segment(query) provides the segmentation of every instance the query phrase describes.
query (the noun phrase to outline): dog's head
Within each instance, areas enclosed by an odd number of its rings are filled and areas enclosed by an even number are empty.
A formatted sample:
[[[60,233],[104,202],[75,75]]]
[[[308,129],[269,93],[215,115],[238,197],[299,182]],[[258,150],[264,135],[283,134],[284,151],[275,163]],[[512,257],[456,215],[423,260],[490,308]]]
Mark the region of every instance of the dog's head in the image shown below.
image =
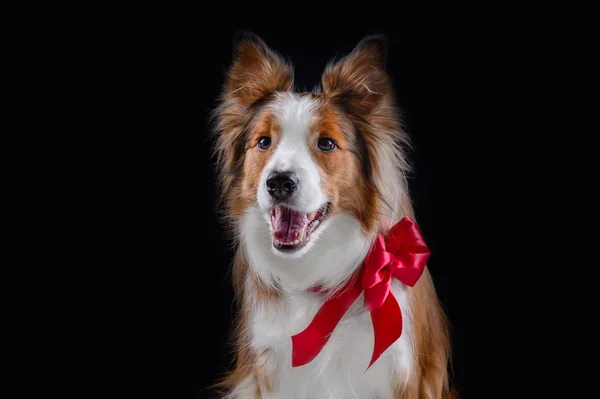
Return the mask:
[[[351,253],[358,240],[368,245],[368,237],[382,228],[382,223],[392,223],[400,217],[398,205],[405,192],[405,173],[407,166],[401,149],[405,139],[394,103],[388,76],[384,70],[386,41],[382,36],[369,36],[362,40],[350,54],[325,68],[320,86],[312,92],[294,91],[292,66],[254,35],[244,33],[236,42],[233,63],[228,71],[219,106],[216,110],[216,146],[222,194],[226,205],[226,212],[246,241],[247,247],[269,261],[282,258],[290,261],[305,258],[320,245],[322,254],[330,247]]]

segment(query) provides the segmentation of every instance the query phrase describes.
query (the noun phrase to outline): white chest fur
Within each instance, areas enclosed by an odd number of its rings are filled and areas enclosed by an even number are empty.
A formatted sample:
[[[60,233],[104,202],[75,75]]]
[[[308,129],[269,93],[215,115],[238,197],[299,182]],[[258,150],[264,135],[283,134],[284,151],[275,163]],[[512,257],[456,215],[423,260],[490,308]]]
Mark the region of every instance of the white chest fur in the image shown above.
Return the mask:
[[[250,266],[264,281],[276,281],[287,287],[276,301],[261,301],[259,297],[250,299],[249,322],[251,345],[256,353],[265,353],[263,368],[272,382],[271,393],[262,397],[266,399],[387,399],[393,397],[392,393],[396,384],[408,381],[412,366],[412,315],[405,285],[393,280],[392,289],[401,309],[403,317],[403,334],[367,371],[373,348],[373,329],[370,314],[362,308],[363,298],[359,297],[337,326],[326,345],[317,357],[307,365],[291,368],[291,337],[300,332],[308,325],[324,301],[324,296],[305,291],[316,284],[324,284],[329,287],[337,286],[350,276],[363,261],[371,246],[374,236],[365,235],[356,221],[346,215],[337,215],[326,221],[317,234],[322,234],[308,253],[299,258],[283,258],[272,249],[268,222],[258,209],[250,209],[241,225],[243,238]],[[257,390],[255,378],[249,378],[232,393],[231,398],[255,399]]]
[[[251,344],[256,351],[268,350],[266,369],[272,380],[272,393],[263,398],[308,399],[391,398],[394,387],[399,378],[408,379],[411,368],[412,351],[411,340],[411,314],[404,287],[400,283],[394,282],[393,290],[403,312],[403,335],[378,360],[369,370],[365,371],[371,358],[373,347],[373,332],[370,314],[362,309],[362,295],[356,302],[338,325],[321,353],[309,364],[295,368],[291,368],[291,337],[305,328],[323,302],[320,294],[302,293],[288,296],[277,305],[265,306],[257,306],[251,316]]]

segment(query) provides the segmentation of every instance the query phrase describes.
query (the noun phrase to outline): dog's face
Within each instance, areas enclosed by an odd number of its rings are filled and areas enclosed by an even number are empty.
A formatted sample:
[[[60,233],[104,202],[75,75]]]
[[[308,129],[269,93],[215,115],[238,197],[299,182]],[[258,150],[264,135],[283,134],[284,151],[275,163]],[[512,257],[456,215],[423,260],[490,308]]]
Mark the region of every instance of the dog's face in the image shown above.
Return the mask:
[[[255,245],[268,245],[272,255],[290,259],[304,257],[318,241],[327,237],[337,224],[338,230],[355,229],[366,235],[378,229],[382,220],[392,218],[395,211],[394,201],[403,189],[403,159],[399,150],[399,124],[392,102],[387,76],[384,70],[385,43],[380,37],[370,37],[360,42],[353,52],[338,62],[328,65],[323,74],[322,87],[311,93],[294,92],[292,68],[255,36],[244,36],[238,41],[233,63],[229,71],[217,112],[217,148],[221,169],[221,189],[227,203],[229,217],[252,224],[251,234],[262,236]]]
[[[278,254],[299,256],[309,250],[321,231],[325,233],[330,218],[342,213],[350,215],[368,226],[370,209],[373,205],[375,192],[367,180],[367,173],[363,171],[362,160],[368,158],[365,146],[341,111],[322,96],[309,94],[277,93],[261,109],[257,110],[249,125],[245,145],[245,157],[242,169],[244,178],[241,183],[242,197],[251,201],[244,206],[257,206],[269,224],[273,250]]]

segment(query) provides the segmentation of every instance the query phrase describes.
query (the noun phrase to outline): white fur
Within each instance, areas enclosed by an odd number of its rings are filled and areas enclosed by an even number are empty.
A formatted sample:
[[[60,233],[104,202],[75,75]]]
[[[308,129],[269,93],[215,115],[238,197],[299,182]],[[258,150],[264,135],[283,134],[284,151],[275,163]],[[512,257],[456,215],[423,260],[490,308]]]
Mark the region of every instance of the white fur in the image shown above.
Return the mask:
[[[294,207],[305,212],[312,212],[318,210],[325,202],[325,198],[320,188],[321,179],[317,165],[312,160],[308,141],[308,137],[311,120],[313,116],[313,103],[306,97],[297,98],[291,93],[281,94],[273,109],[279,118],[281,133],[274,152],[270,157],[261,174],[259,187],[257,195],[259,207],[265,212],[271,209],[273,203],[264,183],[269,175],[273,172],[294,172],[299,178],[298,188],[292,199]]]
[[[303,330],[308,324],[323,302],[323,295],[305,292],[287,293],[284,300],[274,304],[256,303],[251,313],[252,347],[258,351],[269,349],[270,363],[268,372],[273,380],[273,391],[271,395],[264,395],[263,398],[278,399],[306,399],[319,398],[328,399],[365,398],[391,399],[398,376],[402,376],[402,382],[406,383],[410,375],[413,357],[411,340],[412,320],[409,304],[404,288],[397,282],[393,282],[393,290],[403,312],[403,334],[377,361],[369,370],[365,371],[371,358],[373,347],[373,330],[369,313],[362,309],[362,295],[355,303],[338,325],[321,353],[309,364],[295,368],[291,368],[291,336]]]
[[[399,375],[407,382],[413,366],[412,323],[410,304],[403,285],[394,280],[392,288],[403,313],[403,335],[377,361],[369,370],[365,372],[372,355],[373,345],[373,332],[370,314],[362,308],[363,298],[359,298],[338,325],[324,349],[310,364],[295,368],[291,367],[291,336],[300,332],[308,325],[325,299],[323,295],[305,291],[310,287],[320,284],[326,287],[335,287],[349,277],[361,264],[373,243],[374,233],[365,233],[358,222],[350,215],[340,214],[327,217],[325,221],[312,235],[309,244],[294,256],[285,255],[273,248],[270,228],[269,213],[272,205],[265,189],[259,188],[258,204],[247,211],[239,226],[243,244],[251,266],[265,284],[276,285],[282,294],[282,300],[266,303],[253,298],[252,290],[248,286],[250,309],[251,346],[257,353],[268,352],[267,372],[273,379],[273,393],[262,397],[266,399],[359,399],[391,398]],[[309,98],[298,98],[291,94],[285,94],[275,103],[281,120],[282,134],[273,154],[261,176],[263,180],[273,171],[294,171],[300,178],[296,207],[305,212],[314,211],[327,201],[320,186],[321,178],[319,169],[311,157],[307,138],[312,114],[312,105]],[[254,398],[257,387],[252,375],[231,393],[230,398]],[[395,173],[389,172],[394,176],[386,177],[390,194],[396,196],[401,189],[394,182]],[[397,219],[393,208],[389,219]]]

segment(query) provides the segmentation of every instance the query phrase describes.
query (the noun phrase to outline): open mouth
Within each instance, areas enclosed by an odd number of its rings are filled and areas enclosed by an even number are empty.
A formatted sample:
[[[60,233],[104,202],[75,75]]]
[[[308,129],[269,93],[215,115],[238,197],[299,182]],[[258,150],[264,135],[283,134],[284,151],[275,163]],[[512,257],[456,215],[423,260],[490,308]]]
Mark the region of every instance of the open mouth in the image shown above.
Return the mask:
[[[280,251],[285,252],[291,252],[301,248],[310,240],[310,236],[322,223],[326,216],[331,203],[327,203],[315,212],[307,213],[299,212],[283,205],[279,205],[273,208],[270,213],[273,238],[273,246]]]

